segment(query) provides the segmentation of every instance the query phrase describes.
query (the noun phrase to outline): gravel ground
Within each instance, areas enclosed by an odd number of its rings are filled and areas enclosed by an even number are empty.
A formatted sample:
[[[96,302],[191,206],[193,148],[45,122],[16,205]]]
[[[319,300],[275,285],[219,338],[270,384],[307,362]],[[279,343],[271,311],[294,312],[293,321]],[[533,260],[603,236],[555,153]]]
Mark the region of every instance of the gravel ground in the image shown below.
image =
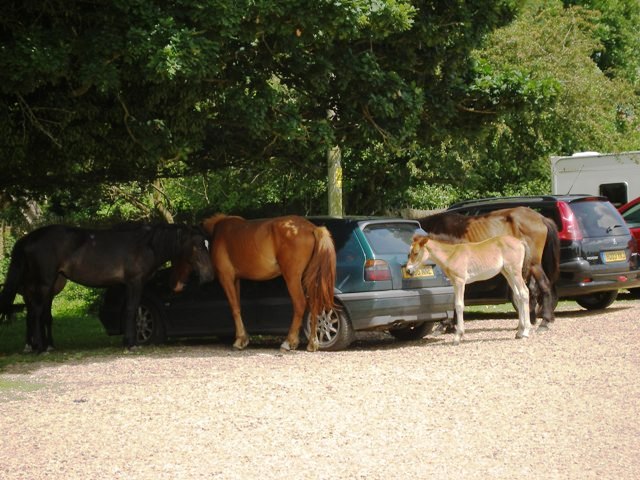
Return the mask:
[[[636,479],[640,477],[640,301],[618,302],[603,312],[590,313],[576,307],[560,313],[550,332],[522,340],[515,340],[516,317],[468,321],[466,338],[458,348],[451,345],[452,335],[403,344],[384,334],[366,334],[346,352],[279,354],[277,340],[236,353],[224,344],[170,346],[146,355],[127,355],[60,364],[38,363],[27,371],[11,370],[0,374],[0,479],[277,479],[306,477],[312,479],[388,479],[392,478],[497,479]]]

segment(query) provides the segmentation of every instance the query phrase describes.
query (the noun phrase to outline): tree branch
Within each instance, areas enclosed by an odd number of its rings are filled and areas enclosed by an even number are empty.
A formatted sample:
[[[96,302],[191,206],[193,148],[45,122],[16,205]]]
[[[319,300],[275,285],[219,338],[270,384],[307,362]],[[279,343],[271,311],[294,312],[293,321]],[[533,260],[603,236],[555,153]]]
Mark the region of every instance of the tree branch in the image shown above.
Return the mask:
[[[62,148],[61,143],[54,137],[52,133],[47,130],[42,124],[21,94],[17,93],[16,95],[18,99],[21,106],[22,110],[25,115],[30,121],[32,125],[50,139],[58,148]]]

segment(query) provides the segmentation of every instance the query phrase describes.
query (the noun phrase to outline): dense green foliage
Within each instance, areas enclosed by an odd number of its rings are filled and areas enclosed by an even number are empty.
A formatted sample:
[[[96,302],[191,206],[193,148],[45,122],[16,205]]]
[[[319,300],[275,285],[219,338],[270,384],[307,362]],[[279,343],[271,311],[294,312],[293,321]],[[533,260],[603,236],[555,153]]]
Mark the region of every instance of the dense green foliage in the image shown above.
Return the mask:
[[[637,1],[483,0],[448,2],[432,0],[283,0],[183,0],[58,1],[38,2],[29,0],[5,2],[0,23],[0,190],[4,218],[15,223],[28,200],[36,200],[51,221],[61,218],[78,223],[100,223],[122,218],[196,219],[215,210],[259,216],[281,213],[322,213],[326,211],[326,153],[333,145],[341,148],[344,171],[345,210],[349,213],[374,214],[405,207],[438,208],[462,197],[490,194],[546,192],[549,188],[548,156],[582,150],[615,151],[638,148],[639,25],[640,7]]]

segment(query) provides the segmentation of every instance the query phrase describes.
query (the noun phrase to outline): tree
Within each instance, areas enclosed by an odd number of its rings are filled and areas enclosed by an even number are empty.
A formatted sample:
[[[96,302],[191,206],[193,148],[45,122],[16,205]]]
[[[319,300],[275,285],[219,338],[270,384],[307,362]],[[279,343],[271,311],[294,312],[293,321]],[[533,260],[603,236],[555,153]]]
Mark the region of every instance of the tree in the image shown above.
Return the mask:
[[[447,158],[449,176],[442,172],[430,181],[451,186],[463,197],[493,194],[528,193],[548,193],[550,189],[549,155],[568,154],[581,150],[618,151],[637,148],[640,135],[636,113],[639,106],[638,98],[629,82],[605,74],[594,61],[603,48],[599,27],[601,15],[597,12],[578,7],[563,8],[561,2],[534,2],[513,23],[491,33],[483,47],[474,52],[474,73],[466,87],[465,97],[457,104],[460,114],[438,149],[437,145],[426,148],[433,160],[421,164],[419,171],[433,170],[438,159]]]
[[[404,157],[419,128],[430,139],[442,134],[454,112],[450,94],[459,91],[468,72],[468,54],[488,31],[512,18],[517,2],[480,0],[459,5],[436,1],[389,0],[372,3],[368,0],[304,2],[300,0],[254,2],[224,0],[159,2],[140,0],[93,4],[55,0],[44,4],[12,2],[0,20],[0,106],[8,114],[0,119],[0,153],[8,160],[0,165],[0,188],[8,195],[30,198],[55,195],[60,189],[95,193],[97,184],[130,181],[152,182],[159,177],[173,177],[227,169],[252,171],[257,163],[266,171],[296,168],[312,183],[326,179],[324,160],[328,147],[337,145],[352,155],[344,158],[346,175],[372,172],[377,179],[404,163]],[[354,211],[380,210],[381,204],[368,201],[372,183],[358,179],[349,183]],[[393,198],[403,186],[401,177],[390,185]],[[337,113],[332,121],[327,120],[327,108]],[[376,156],[375,165],[365,165],[363,161]]]
[[[636,88],[640,87],[640,37],[637,32],[640,24],[640,3],[636,0],[565,0],[564,5],[577,5],[600,12],[597,22],[596,32],[603,48],[594,55],[594,60],[602,71],[607,75],[613,78],[617,77],[626,79]]]

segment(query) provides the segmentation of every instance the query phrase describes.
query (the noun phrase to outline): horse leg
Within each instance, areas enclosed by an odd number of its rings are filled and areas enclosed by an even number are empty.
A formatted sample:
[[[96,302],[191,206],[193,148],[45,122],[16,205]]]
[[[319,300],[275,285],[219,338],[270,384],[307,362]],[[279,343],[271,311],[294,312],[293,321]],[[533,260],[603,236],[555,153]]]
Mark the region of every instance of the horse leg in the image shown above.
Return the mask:
[[[53,320],[52,315],[52,305],[54,297],[60,293],[64,288],[67,282],[66,278],[62,275],[58,275],[54,284],[53,291],[51,295],[51,299],[45,311],[46,315],[45,320],[45,324],[47,339],[47,351],[51,351],[55,349],[53,338],[52,329],[52,324]]]
[[[516,334],[516,338],[528,338],[531,326],[530,317],[530,299],[529,290],[521,274],[521,269],[516,269],[510,268],[508,269],[503,269],[502,273],[512,290],[515,301],[517,306],[519,322],[518,323],[518,329]]]
[[[139,307],[142,289],[142,285],[141,282],[132,282],[126,286],[126,300],[124,310],[125,330],[125,334],[123,339],[124,345],[129,351],[133,350],[137,345],[137,331],[135,318],[138,307]]]
[[[302,320],[307,304],[301,281],[301,275],[296,275],[290,276],[283,273],[292,302],[294,311],[291,325],[286,339],[281,346],[281,350],[288,351],[297,349],[299,342],[299,332],[302,324]],[[318,343],[316,331],[317,322],[317,318],[311,318],[311,328],[309,342],[307,349],[309,351],[317,351],[318,347]]]
[[[42,287],[36,287],[31,298],[31,311],[30,320],[27,321],[31,323],[31,344],[34,350],[39,354],[44,352],[47,347],[47,336],[45,332],[45,318],[46,314],[45,309],[47,304],[51,302],[46,301],[46,288]]]
[[[54,345],[52,331],[52,325],[53,321],[52,314],[52,306],[53,298],[51,298],[44,310],[43,315],[44,327],[46,343],[45,347],[47,352],[54,351]]]
[[[544,331],[548,330],[548,324],[555,320],[554,311],[556,301],[554,288],[540,265],[536,265],[531,267],[531,275],[534,277],[539,289],[537,297],[542,305],[542,321],[538,329],[540,331]]]
[[[231,276],[220,273],[218,275],[218,279],[227,297],[230,307],[235,326],[236,336],[233,346],[235,349],[240,350],[244,349],[249,343],[249,338],[246,332],[241,315],[240,300],[240,279],[231,277]]]
[[[34,350],[34,330],[35,322],[33,316],[33,308],[29,300],[25,297],[25,302],[27,305],[26,323],[26,327],[25,346],[22,353],[32,353]]]
[[[535,325],[537,321],[538,304],[542,305],[542,298],[543,298],[541,289],[540,289],[537,281],[533,275],[530,275],[527,283],[529,294],[529,310],[530,324]]]
[[[464,298],[465,284],[463,280],[459,280],[454,283],[454,299],[456,318],[456,328],[453,342],[455,346],[460,344],[461,339],[464,335],[465,332],[464,325],[463,313],[464,309]]]

